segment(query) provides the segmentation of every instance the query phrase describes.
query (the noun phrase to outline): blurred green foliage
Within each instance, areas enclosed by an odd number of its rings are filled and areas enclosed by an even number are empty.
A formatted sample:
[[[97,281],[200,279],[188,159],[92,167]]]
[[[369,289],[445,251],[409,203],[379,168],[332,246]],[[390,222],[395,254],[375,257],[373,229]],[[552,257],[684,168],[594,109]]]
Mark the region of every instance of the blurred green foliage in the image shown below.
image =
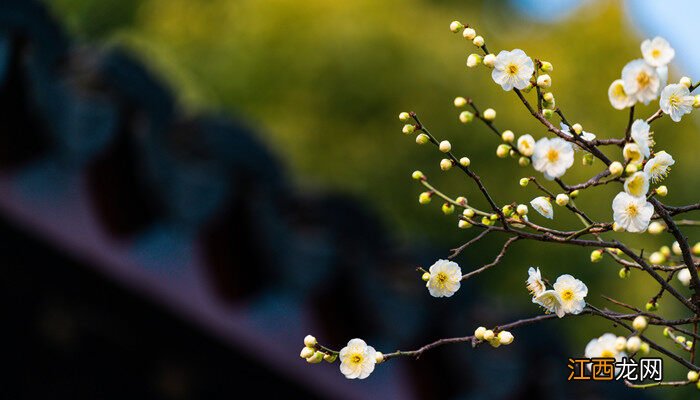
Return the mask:
[[[54,0],[49,3],[74,33],[88,40],[99,38],[134,50],[176,89],[188,113],[210,110],[239,114],[256,124],[267,143],[289,163],[291,176],[306,190],[318,187],[339,189],[362,197],[384,216],[387,226],[410,244],[425,240],[446,250],[473,237],[477,231],[457,231],[455,217],[443,217],[438,202],[422,208],[416,200],[422,188],[409,178],[413,169],[421,169],[438,187],[455,196],[466,195],[473,204],[488,209],[472,182],[455,170],[443,174],[439,169],[440,154],[432,148],[415,146],[413,137],[404,137],[397,116],[400,111],[415,110],[438,137],[451,140],[456,154],[467,155],[499,203],[527,202],[538,194],[532,187],[519,188],[518,178],[538,174],[530,168],[519,168],[516,160],[495,158],[499,138],[479,124],[461,125],[451,101],[457,95],[472,97],[480,108],[492,107],[499,111],[495,126],[538,138],[546,133],[527,113],[513,93],[506,93],[493,83],[487,68],[466,69],[465,60],[476,49],[459,35],[451,34],[447,27],[453,18],[471,24],[484,36],[491,51],[520,48],[531,56],[553,62],[553,93],[568,119],[603,138],[621,136],[627,121],[627,113],[611,109],[606,90],[628,60],[641,57],[639,45],[642,39],[630,26],[618,2],[591,1],[569,18],[554,24],[542,24],[523,19],[501,2],[432,2],[424,0],[364,0],[342,1],[310,0],[202,0]],[[498,288],[492,302],[527,313],[537,312],[522,286],[528,265],[539,265],[550,279],[567,272],[588,282],[591,303],[605,305],[599,294],[613,295],[641,307],[656,291],[655,282],[635,270],[627,283],[619,282],[617,265],[607,260],[597,264],[589,264],[590,250],[519,242],[502,265],[479,278],[486,288]],[[676,206],[698,200],[697,147],[698,128],[689,117],[674,125],[667,117],[654,124],[658,149],[667,149],[678,161],[666,183],[670,190],[668,202]],[[597,220],[611,220],[610,202],[618,188],[607,187],[588,190],[575,202]],[[589,339],[611,329],[610,323],[589,318],[566,325],[573,354],[580,354]],[[491,260],[504,240],[496,234],[462,256],[460,263],[467,270]],[[585,168],[578,153],[574,167],[564,178],[567,183],[582,181],[602,170],[601,162]],[[635,248],[653,249],[672,240],[636,235],[624,235]],[[580,222],[557,207],[557,225],[576,229]],[[663,297],[660,310],[672,316],[682,312],[671,298]],[[637,115],[648,117],[659,105],[639,106]],[[609,156],[621,159],[619,148],[607,149]],[[667,375],[675,379],[684,371],[667,369]],[[671,80],[680,78],[679,72],[671,70]],[[543,222],[539,215],[530,215],[534,221]]]

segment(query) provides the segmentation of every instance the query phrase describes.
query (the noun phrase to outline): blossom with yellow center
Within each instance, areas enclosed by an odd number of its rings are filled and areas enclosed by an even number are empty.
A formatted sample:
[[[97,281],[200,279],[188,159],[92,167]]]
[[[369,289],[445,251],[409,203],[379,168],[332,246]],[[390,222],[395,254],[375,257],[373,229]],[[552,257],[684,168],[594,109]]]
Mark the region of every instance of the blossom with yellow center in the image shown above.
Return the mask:
[[[660,79],[656,70],[641,59],[637,59],[630,62],[623,68],[622,73],[623,88],[626,93],[637,101],[647,104],[656,98],[658,94],[660,86]]]
[[[661,37],[657,36],[651,40],[647,39],[642,42],[641,49],[644,60],[650,65],[654,67],[661,67],[665,66],[671,62],[675,55],[675,50],[670,45],[668,41]]]
[[[608,90],[608,94],[609,100],[613,108],[620,110],[633,106],[636,102],[635,98],[628,95],[624,88],[624,84],[622,79],[618,79],[613,81]]]
[[[625,160],[629,161],[629,164],[640,165],[644,158],[644,157],[639,147],[636,143],[632,142],[633,143],[628,143],[624,146],[623,151],[623,155]]]
[[[619,226],[630,232],[644,232],[648,227],[654,211],[653,205],[647,201],[644,196],[638,197],[633,196],[625,192],[620,192],[613,200],[612,205],[614,222]]]
[[[648,177],[646,173],[640,171],[633,174],[626,179],[624,183],[624,190],[629,194],[636,197],[641,197],[646,196],[649,189],[649,181]]]
[[[660,100],[660,107],[664,113],[668,114],[674,122],[678,122],[682,119],[683,115],[690,113],[692,111],[695,98],[691,95],[689,90],[686,86],[678,84],[671,84],[662,89]]]
[[[533,298],[532,302],[541,306],[545,309],[547,313],[555,313],[561,319],[565,314],[565,312],[562,305],[562,301],[557,291],[553,290],[545,290]]]
[[[618,337],[611,333],[605,333],[605,334],[590,341],[585,348],[585,358],[614,358],[618,362],[622,361],[622,358],[627,356],[625,352],[617,349],[619,348],[616,346]],[[616,373],[618,373],[620,367],[616,367]],[[588,366],[590,369],[590,364]]]
[[[496,57],[494,63],[494,68],[492,72],[492,79],[505,90],[509,91],[514,88],[523,90],[527,87],[535,69],[533,60],[527,56],[525,52],[519,49],[515,49],[511,51],[501,51]]]
[[[446,260],[438,260],[429,268],[430,278],[426,283],[426,286],[433,297],[451,297],[461,286],[462,273],[460,268],[457,263]]]
[[[670,167],[675,164],[675,160],[668,153],[664,151],[659,151],[654,157],[647,161],[644,167],[644,171],[648,176],[651,182],[655,183],[660,181],[664,179],[670,171]]]
[[[532,157],[532,164],[534,169],[543,173],[546,179],[551,180],[562,176],[568,168],[572,166],[574,161],[574,150],[572,144],[561,138],[555,138],[551,139],[543,138],[536,142],[534,151]]]
[[[546,286],[542,279],[540,269],[538,268],[530,267],[528,270],[528,277],[526,286],[528,291],[534,296],[536,296],[540,294],[546,290]]]
[[[585,304],[585,298],[588,292],[587,286],[581,281],[567,274],[558,277],[556,281],[553,285],[554,290],[558,293],[561,303],[561,308],[565,313],[578,314],[583,311]]]
[[[534,138],[530,134],[526,134],[519,137],[517,141],[517,148],[521,155],[528,157],[532,156],[534,152],[535,144]]]
[[[636,119],[633,123],[631,127],[631,136],[632,138],[639,148],[640,151],[645,158],[648,158],[650,155],[650,148],[655,144],[652,137],[653,133],[650,130],[650,126],[645,120],[641,119]]]
[[[363,379],[369,376],[374,370],[376,362],[376,352],[374,348],[368,345],[361,339],[356,338],[349,341],[347,345],[339,353],[339,357],[341,362],[340,367],[341,372],[349,379]]]

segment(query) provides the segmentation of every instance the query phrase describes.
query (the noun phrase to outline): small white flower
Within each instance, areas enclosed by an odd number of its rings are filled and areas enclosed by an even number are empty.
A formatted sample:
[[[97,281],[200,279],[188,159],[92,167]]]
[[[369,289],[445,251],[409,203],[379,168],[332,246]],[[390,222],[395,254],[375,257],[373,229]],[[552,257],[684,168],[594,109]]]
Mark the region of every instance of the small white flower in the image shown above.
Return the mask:
[[[517,141],[517,148],[521,155],[528,157],[532,156],[534,152],[535,146],[535,140],[530,134],[526,134],[519,137]]]
[[[539,196],[531,201],[530,204],[536,211],[546,218],[553,219],[553,209],[551,201],[548,197],[543,196]]]
[[[546,138],[542,138],[536,142],[532,158],[532,164],[534,169],[543,173],[546,179],[551,180],[562,176],[568,168],[572,166],[574,161],[574,154],[573,145],[562,138],[556,138],[550,139]]]
[[[497,84],[501,85],[504,90],[509,91],[514,88],[523,89],[527,87],[534,70],[534,64],[532,59],[527,56],[525,52],[519,49],[515,49],[512,51],[501,51],[496,57],[494,64],[494,68],[492,72],[492,78]]]
[[[658,96],[660,85],[660,80],[656,70],[649,65],[642,59],[637,59],[626,64],[622,71],[622,77],[624,90],[628,95],[632,97],[637,101],[647,104]]]
[[[651,40],[647,39],[642,42],[641,47],[642,54],[646,62],[653,67],[659,67],[666,66],[675,57],[675,50],[670,45],[668,41],[661,37],[657,36]]]
[[[680,270],[677,275],[677,279],[681,282],[681,284],[687,287],[690,285],[691,279],[691,274],[689,269],[687,268],[683,268],[685,269]]]
[[[652,137],[653,133],[654,132],[650,132],[650,125],[646,121],[641,119],[636,119],[633,123],[631,127],[631,136],[634,141],[638,146],[640,151],[645,158],[648,158],[650,155],[650,148],[655,144]]]
[[[429,269],[430,275],[430,279],[426,284],[430,294],[434,297],[450,297],[460,288],[462,276],[461,270],[457,263],[450,261],[441,259],[434,263]]]
[[[526,286],[528,290],[533,296],[537,296],[546,290],[546,287],[542,279],[540,269],[531,267],[528,270],[528,277]]]
[[[624,188],[625,192],[635,197],[644,197],[648,193],[649,187],[649,181],[648,177],[646,173],[641,171],[635,173],[631,175],[625,180],[624,184]]]
[[[634,105],[636,101],[635,98],[628,95],[624,88],[624,84],[622,79],[618,79],[613,81],[608,90],[609,101],[614,108],[620,110]]]
[[[368,345],[361,339],[356,338],[349,341],[347,346],[340,350],[339,357],[341,361],[340,369],[347,379],[363,379],[369,376],[374,370],[376,362],[376,352],[374,348]]]
[[[604,335],[590,341],[585,348],[585,358],[615,358],[618,362],[622,360],[622,358],[627,356],[625,352],[618,350],[616,344],[617,340],[617,336],[611,333],[605,333]]]
[[[545,290],[545,291],[536,296],[532,299],[533,303],[537,304],[541,306],[549,313],[555,313],[561,319],[565,314],[562,304],[561,299],[557,291],[553,290]]]
[[[662,89],[660,100],[660,107],[664,113],[668,114],[674,122],[679,122],[683,115],[690,113],[693,109],[694,97],[690,95],[689,89],[683,85],[677,84],[671,84]]]
[[[583,310],[586,304],[585,299],[588,292],[587,286],[581,281],[566,273],[565,275],[559,276],[553,286],[554,290],[558,293],[562,306],[562,308],[565,313],[578,314]]]
[[[654,157],[647,161],[644,167],[644,171],[648,176],[651,182],[655,183],[664,179],[667,175],[670,170],[670,168],[675,162],[671,155],[670,155],[664,151],[659,151]]]
[[[623,151],[623,155],[624,159],[629,161],[629,164],[640,165],[644,158],[644,157],[639,147],[636,143],[632,142],[633,143],[628,143],[624,145]]]
[[[621,227],[630,232],[643,232],[647,229],[654,211],[653,205],[646,201],[646,197],[636,197],[624,192],[620,192],[614,199],[612,203],[613,215],[614,221]]]

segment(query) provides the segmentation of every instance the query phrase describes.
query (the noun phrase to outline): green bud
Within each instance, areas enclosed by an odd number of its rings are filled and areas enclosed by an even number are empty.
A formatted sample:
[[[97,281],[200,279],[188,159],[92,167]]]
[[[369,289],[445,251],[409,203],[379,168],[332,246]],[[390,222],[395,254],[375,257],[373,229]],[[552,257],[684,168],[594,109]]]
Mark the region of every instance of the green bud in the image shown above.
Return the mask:
[[[621,268],[619,271],[619,276],[621,279],[625,279],[629,277],[630,273],[630,270],[625,268]]]
[[[444,203],[442,206],[442,211],[445,215],[449,215],[453,213],[454,211],[454,205],[453,205],[449,203]]]
[[[645,306],[646,310],[650,312],[657,311],[658,309],[658,305],[657,303],[647,302]]]

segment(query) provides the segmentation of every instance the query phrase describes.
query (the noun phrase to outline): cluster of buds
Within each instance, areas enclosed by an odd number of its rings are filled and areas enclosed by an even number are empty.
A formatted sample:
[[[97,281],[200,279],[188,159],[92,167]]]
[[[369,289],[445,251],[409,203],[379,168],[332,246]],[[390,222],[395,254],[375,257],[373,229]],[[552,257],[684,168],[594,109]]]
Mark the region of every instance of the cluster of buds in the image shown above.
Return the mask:
[[[308,363],[315,364],[319,363],[324,360],[330,363],[334,363],[337,358],[337,354],[326,351],[321,349],[315,337],[311,335],[307,335],[304,339],[304,346],[300,353],[300,357],[306,360]]]
[[[490,329],[486,329],[485,327],[478,327],[474,333],[474,337],[476,341],[483,342],[488,342],[492,347],[496,348],[502,345],[507,345],[511,344],[514,340],[514,336],[508,331],[504,330],[498,331],[497,333]]]
[[[693,348],[693,340],[688,340],[685,336],[676,334],[676,332],[673,328],[669,327],[665,327],[663,331],[663,335],[667,338],[671,340],[676,344],[683,349],[690,352]]]

